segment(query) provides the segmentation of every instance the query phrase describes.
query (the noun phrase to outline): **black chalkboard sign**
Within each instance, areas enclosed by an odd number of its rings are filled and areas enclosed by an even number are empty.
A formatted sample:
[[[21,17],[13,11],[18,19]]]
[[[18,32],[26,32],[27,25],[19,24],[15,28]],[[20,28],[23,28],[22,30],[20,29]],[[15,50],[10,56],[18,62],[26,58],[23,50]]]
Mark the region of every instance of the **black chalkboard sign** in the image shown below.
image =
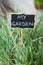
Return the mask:
[[[34,28],[34,24],[35,20],[33,19],[35,19],[35,15],[31,15],[23,14],[11,14],[11,27],[14,28],[14,27],[17,28],[17,27],[20,28]]]

